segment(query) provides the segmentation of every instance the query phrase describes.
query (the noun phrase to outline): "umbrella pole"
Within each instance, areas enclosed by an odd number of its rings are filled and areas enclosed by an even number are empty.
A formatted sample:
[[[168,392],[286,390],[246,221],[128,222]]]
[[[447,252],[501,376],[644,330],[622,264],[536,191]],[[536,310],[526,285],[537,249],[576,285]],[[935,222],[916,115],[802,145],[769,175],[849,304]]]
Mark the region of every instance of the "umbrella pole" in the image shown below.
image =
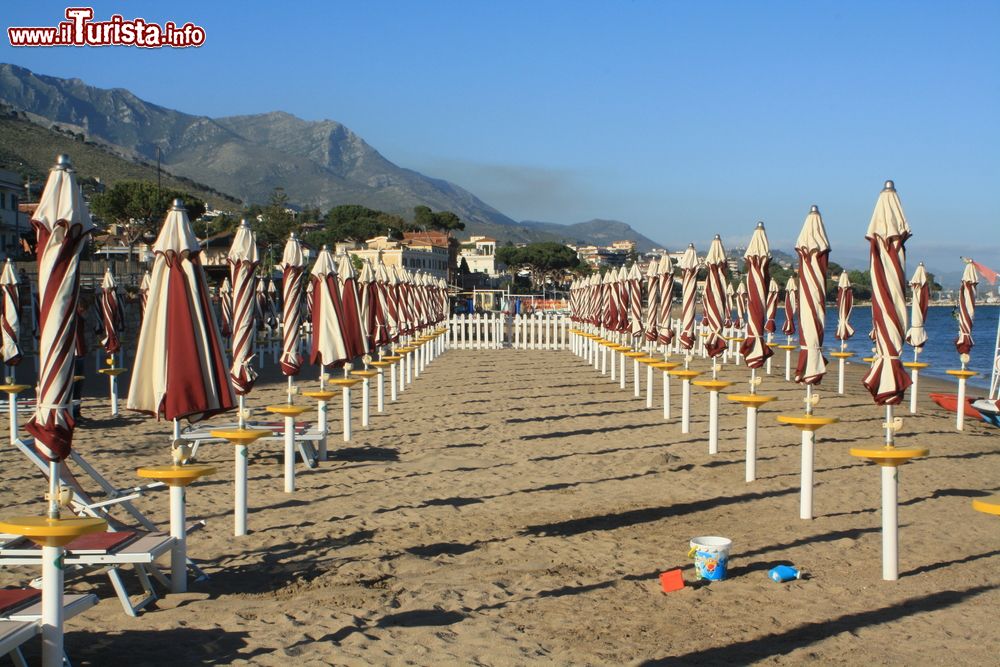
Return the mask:
[[[772,372],[772,357],[768,357],[766,364],[766,374],[771,376]],[[773,334],[770,332],[768,332],[767,337],[767,342],[769,346],[773,343]]]
[[[682,380],[682,426],[681,430],[682,434],[686,434],[690,433],[690,398],[691,386],[690,381],[687,377]]]
[[[801,470],[800,511],[800,519],[811,520],[813,516],[813,492],[815,431],[805,427],[802,431],[801,439],[802,445]],[[806,415],[811,415],[813,407],[812,394],[812,385],[806,384]]]
[[[746,454],[745,477],[745,482],[753,482],[756,478],[757,413],[758,408],[748,405],[747,410],[747,435]]]
[[[883,558],[883,579],[889,581],[898,579],[898,480],[898,467],[893,465],[885,465],[881,467],[882,479],[882,536]]]
[[[785,352],[785,378],[786,382],[791,380],[790,360],[791,354],[791,336],[788,336]]]
[[[646,383],[646,405],[647,409],[651,409],[653,406],[653,398],[654,370],[651,364],[647,364]]]
[[[169,488],[170,508],[170,532],[175,541],[172,549],[171,560],[171,593],[183,593],[187,591],[186,570],[186,534],[185,530],[186,518],[184,497],[185,493],[185,487],[178,484],[171,484]]]
[[[287,402],[290,406],[293,402],[293,377],[288,375],[287,382]]]
[[[626,388],[626,360],[625,351],[620,352],[619,367],[619,388],[623,390]]]
[[[610,378],[613,383],[617,380],[616,366],[617,364],[617,358],[615,352],[612,350],[610,353]],[[604,371],[603,363],[602,366],[602,375]]]
[[[665,420],[669,420],[671,416],[670,403],[670,385],[668,372],[665,369],[662,373],[663,377],[663,416]]]

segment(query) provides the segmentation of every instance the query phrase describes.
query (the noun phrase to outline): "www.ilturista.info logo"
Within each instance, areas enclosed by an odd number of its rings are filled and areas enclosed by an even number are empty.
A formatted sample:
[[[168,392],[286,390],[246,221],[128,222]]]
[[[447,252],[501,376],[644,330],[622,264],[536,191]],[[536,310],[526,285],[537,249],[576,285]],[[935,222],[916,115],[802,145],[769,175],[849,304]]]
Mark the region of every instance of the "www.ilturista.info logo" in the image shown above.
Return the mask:
[[[118,14],[112,15],[108,21],[93,21],[94,11],[89,7],[70,7],[65,10],[66,20],[53,27],[11,27],[7,29],[10,44],[15,47],[64,46],[134,46],[146,48],[171,47],[175,48],[198,47],[205,43],[206,36],[205,29],[190,22],[178,27],[172,20],[161,25],[138,18],[127,20]]]

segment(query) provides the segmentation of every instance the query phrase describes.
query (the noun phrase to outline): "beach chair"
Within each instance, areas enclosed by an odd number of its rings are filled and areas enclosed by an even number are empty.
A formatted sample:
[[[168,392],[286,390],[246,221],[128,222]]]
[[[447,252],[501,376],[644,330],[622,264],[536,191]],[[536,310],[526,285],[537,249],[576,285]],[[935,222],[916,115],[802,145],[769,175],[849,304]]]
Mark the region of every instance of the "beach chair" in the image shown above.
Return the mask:
[[[39,628],[38,623],[11,621],[0,621],[0,657],[8,656],[16,667],[28,667],[20,650],[21,646],[38,634]]]
[[[304,463],[311,469],[318,465],[318,455],[314,443],[318,442],[326,435],[318,428],[313,427],[308,423],[297,423],[295,430],[295,438],[296,448]],[[231,428],[238,428],[236,422],[226,424],[196,424],[190,425],[181,431],[181,438],[192,443],[191,462],[196,459],[198,449],[203,444],[211,444],[225,442],[227,440],[212,436],[210,431]],[[282,442],[284,438],[284,422],[274,421],[254,421],[247,422],[246,427],[252,429],[263,429],[271,431],[273,435],[260,438],[257,442]]]
[[[16,588],[14,589],[0,589],[0,657],[6,655],[11,658],[15,667],[28,667],[20,650],[21,646],[39,634],[41,615],[41,590]],[[72,594],[64,596],[63,617],[68,619],[94,606],[99,601],[94,594]],[[64,664],[71,665],[69,659],[64,654]]]

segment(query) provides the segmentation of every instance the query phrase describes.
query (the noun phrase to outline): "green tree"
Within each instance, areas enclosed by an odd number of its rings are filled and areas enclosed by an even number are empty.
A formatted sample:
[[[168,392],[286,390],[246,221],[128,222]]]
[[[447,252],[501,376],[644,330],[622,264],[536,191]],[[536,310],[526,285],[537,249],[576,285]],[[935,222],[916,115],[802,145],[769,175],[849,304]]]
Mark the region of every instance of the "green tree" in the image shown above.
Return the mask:
[[[579,268],[581,263],[574,250],[563,244],[555,242],[541,242],[519,247],[510,245],[499,248],[496,252],[497,260],[507,265],[509,271],[514,274],[525,269],[530,272],[533,286],[537,287],[542,285],[546,280],[558,277],[565,273]]]
[[[259,251],[262,257],[267,257],[270,265],[276,251],[279,257],[290,234],[298,230],[300,226],[294,213],[289,210],[289,202],[288,197],[283,188],[278,187],[272,191],[268,204],[262,207],[251,207],[247,212],[247,219],[251,228],[255,234]]]
[[[338,242],[348,241],[361,242],[379,236],[399,237],[401,232],[409,227],[404,219],[396,215],[354,204],[337,206],[331,209],[322,218],[322,227],[306,236],[307,242],[317,247],[324,245],[332,246]]]
[[[433,212],[428,206],[420,205],[414,208],[414,224],[418,227],[426,230],[431,229],[443,231],[464,230],[466,226],[457,215],[450,211]]]

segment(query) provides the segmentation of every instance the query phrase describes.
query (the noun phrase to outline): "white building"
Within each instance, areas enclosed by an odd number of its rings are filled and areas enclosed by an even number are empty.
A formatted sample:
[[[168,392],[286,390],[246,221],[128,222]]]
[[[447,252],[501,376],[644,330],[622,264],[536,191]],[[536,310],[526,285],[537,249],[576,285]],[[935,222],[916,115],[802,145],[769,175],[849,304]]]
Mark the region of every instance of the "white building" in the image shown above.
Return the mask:
[[[459,257],[459,261],[464,259],[471,273],[481,273],[493,278],[499,276],[501,267],[498,267],[496,260],[496,239],[484,236],[472,236],[469,240],[462,243]]]
[[[30,227],[28,216],[21,214],[18,207],[24,187],[18,174],[10,171],[0,170],[0,259],[19,255],[20,243],[19,232],[26,232]]]
[[[383,235],[366,241],[364,249],[348,249],[350,254],[376,262],[380,253],[384,264],[389,265],[400,265],[412,272],[417,270],[435,277],[448,279],[448,263],[449,253],[448,248],[428,241],[415,240],[403,241],[393,240]]]

